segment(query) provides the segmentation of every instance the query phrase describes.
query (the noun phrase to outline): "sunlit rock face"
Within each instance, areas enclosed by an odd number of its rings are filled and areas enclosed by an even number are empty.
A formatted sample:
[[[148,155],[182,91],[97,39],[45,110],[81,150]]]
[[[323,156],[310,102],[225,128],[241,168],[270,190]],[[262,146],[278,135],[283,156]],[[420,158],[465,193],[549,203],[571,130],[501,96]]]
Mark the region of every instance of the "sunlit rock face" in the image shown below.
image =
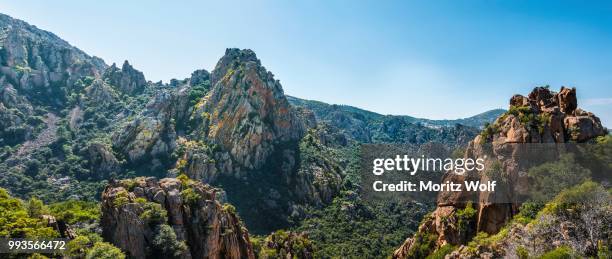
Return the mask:
[[[211,75],[212,90],[198,105],[194,114],[203,117],[204,126],[201,134],[207,137],[212,143],[220,145],[222,149],[228,151],[234,161],[240,166],[246,169],[260,169],[274,150],[277,144],[300,139],[304,132],[304,126],[298,118],[295,111],[289,104],[278,81],[274,79],[273,74],[266,70],[251,50],[227,49],[225,55],[217,64]]]
[[[485,128],[481,134],[468,144],[465,153],[465,157],[490,157],[485,162],[486,168],[490,168],[498,162],[503,179],[509,183],[507,189],[494,192],[440,192],[438,196],[438,208],[424,220],[417,235],[431,235],[436,237],[436,248],[447,244],[458,245],[467,243],[477,232],[496,233],[517,213],[521,203],[517,202],[500,203],[495,201],[496,197],[504,196],[512,202],[529,180],[525,172],[534,165],[531,153],[521,144],[585,142],[608,133],[598,117],[591,113],[578,108],[575,88],[561,88],[559,92],[554,92],[545,87],[536,87],[528,96],[516,95],[511,98],[509,110]],[[465,208],[465,200],[475,200],[476,215],[474,221],[467,223],[467,228],[458,228],[458,211]],[[485,182],[493,179],[485,173],[462,175],[447,173],[442,181],[460,182],[467,180]],[[405,258],[412,246],[416,243],[414,238],[409,238],[394,253],[394,258]],[[499,162],[496,158],[503,158]]]

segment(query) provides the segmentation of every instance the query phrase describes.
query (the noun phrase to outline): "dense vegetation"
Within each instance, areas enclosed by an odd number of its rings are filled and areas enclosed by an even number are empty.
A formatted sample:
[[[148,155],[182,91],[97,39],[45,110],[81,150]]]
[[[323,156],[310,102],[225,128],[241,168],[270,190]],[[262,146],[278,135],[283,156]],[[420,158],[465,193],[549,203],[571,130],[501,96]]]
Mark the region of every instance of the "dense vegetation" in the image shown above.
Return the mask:
[[[23,238],[58,238],[64,235],[49,219],[52,218],[59,223],[66,223],[70,225],[77,236],[67,244],[67,250],[65,255],[73,257],[86,258],[125,258],[124,254],[117,248],[110,244],[103,241],[98,232],[99,207],[97,203],[78,201],[70,201],[46,205],[40,200],[34,197],[27,201],[12,197],[8,194],[6,190],[0,188],[0,237]],[[37,255],[40,257],[44,255]]]
[[[296,231],[305,231],[313,242],[315,247],[315,256],[323,258],[339,257],[350,258],[380,258],[390,254],[415,230],[421,217],[427,212],[428,208],[413,204],[381,203],[372,203],[361,200],[356,193],[348,191],[335,199],[331,205],[321,210],[310,211],[310,217],[302,222]]]

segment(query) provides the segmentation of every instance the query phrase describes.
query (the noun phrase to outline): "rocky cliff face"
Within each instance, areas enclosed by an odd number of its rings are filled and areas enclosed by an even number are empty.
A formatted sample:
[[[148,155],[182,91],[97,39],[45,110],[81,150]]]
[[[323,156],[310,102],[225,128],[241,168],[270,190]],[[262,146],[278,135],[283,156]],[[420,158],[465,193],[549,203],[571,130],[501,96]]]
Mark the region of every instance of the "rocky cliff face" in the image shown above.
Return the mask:
[[[244,228],[231,205],[221,205],[216,199],[216,190],[206,185],[185,178],[181,179],[167,178],[158,181],[154,178],[138,178],[112,183],[106,188],[102,195],[102,217],[103,237],[122,249],[135,258],[155,257],[206,258],[255,258],[249,239],[248,231]]]
[[[299,140],[304,133],[303,126],[285,97],[280,83],[274,79],[273,75],[262,67],[254,52],[250,50],[227,49],[226,53],[217,64],[211,75],[212,90],[197,106],[195,113],[203,118],[203,128],[202,132],[212,143],[220,145],[222,149],[227,151],[238,165],[248,170],[253,169],[260,169],[279,143]]]
[[[575,88],[562,88],[557,94],[544,87],[537,87],[527,96],[515,95],[510,100],[510,109],[492,124],[487,126],[479,136],[469,143],[465,152],[466,158],[489,157],[485,162],[485,168],[493,168],[495,163],[499,163],[499,179],[486,172],[464,175],[448,173],[444,176],[443,181],[461,182],[465,180],[478,180],[482,182],[490,180],[506,180],[508,188],[495,193],[487,192],[472,193],[460,192],[441,192],[438,196],[437,209],[429,216],[424,219],[415,237],[407,239],[403,245],[395,251],[394,258],[410,257],[416,246],[420,246],[425,242],[431,242],[435,249],[447,244],[455,245],[467,243],[477,232],[495,233],[515,215],[521,205],[517,197],[528,180],[526,170],[535,165],[533,153],[519,144],[538,143],[584,142],[607,133],[599,119],[593,114],[577,108],[576,92]],[[466,208],[466,200],[476,201],[473,213],[466,213],[473,208]],[[496,202],[502,196],[509,201],[517,200],[517,202]],[[474,214],[467,218],[466,214]]]

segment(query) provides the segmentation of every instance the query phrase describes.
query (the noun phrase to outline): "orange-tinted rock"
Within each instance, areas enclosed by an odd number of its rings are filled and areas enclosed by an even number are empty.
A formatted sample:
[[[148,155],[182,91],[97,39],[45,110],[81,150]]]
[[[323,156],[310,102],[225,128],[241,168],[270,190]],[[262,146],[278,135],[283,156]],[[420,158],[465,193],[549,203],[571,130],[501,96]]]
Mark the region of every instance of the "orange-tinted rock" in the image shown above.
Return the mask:
[[[227,49],[226,53],[217,64],[211,75],[213,87],[210,93],[206,96],[195,114],[205,114],[203,135],[214,143],[220,145],[223,150],[229,152],[232,158],[240,166],[246,169],[260,169],[275,149],[276,144],[285,142],[298,140],[304,133],[304,128],[295,111],[289,104],[278,81],[274,79],[273,74],[266,70],[251,50]]]
[[[560,107],[561,112],[568,114],[572,113],[577,107],[576,90],[576,88],[568,88],[562,87],[560,91],[557,95],[558,103],[559,109]]]
[[[493,136],[486,138],[479,136],[469,143],[465,153],[466,158],[487,157],[484,168],[490,168],[495,163],[499,163],[501,177],[508,182],[507,189],[502,189],[495,192],[477,192],[477,198],[463,192],[440,192],[438,196],[438,207],[429,218],[424,219],[423,224],[433,224],[435,227],[420,228],[419,231],[439,236],[435,249],[447,243],[455,245],[467,244],[470,237],[481,231],[491,234],[498,232],[518,211],[521,204],[516,197],[524,191],[528,179],[525,172],[534,165],[533,158],[541,155],[521,144],[530,143],[564,143],[570,141],[583,142],[607,134],[599,119],[593,114],[577,108],[575,88],[562,88],[559,93],[552,92],[546,87],[537,87],[526,98],[517,94],[510,99],[511,111],[499,117],[493,125]],[[453,222],[457,222],[456,210],[464,208],[467,200],[476,200],[477,215],[470,223],[470,227],[466,229],[457,229]],[[414,243],[412,239],[408,239],[394,254],[394,258],[406,258],[407,252]],[[461,181],[465,180],[466,176],[458,176],[452,173],[446,173],[444,180]],[[486,173],[476,173],[474,177],[482,182],[490,180]],[[505,202],[498,202],[501,196]],[[491,158],[501,158],[498,162]]]
[[[102,212],[101,223],[104,238],[123,250],[133,258],[146,258],[152,246],[152,241],[159,225],[166,224],[172,227],[178,240],[184,242],[188,249],[182,252],[180,258],[254,258],[248,233],[233,210],[224,209],[216,199],[215,189],[199,182],[191,181],[184,183],[175,178],[156,179],[151,177],[111,183],[105,189],[102,195]],[[143,217],[146,202],[158,203],[167,214],[164,222],[147,222]],[[190,200],[184,200],[183,191],[191,189],[192,193]]]

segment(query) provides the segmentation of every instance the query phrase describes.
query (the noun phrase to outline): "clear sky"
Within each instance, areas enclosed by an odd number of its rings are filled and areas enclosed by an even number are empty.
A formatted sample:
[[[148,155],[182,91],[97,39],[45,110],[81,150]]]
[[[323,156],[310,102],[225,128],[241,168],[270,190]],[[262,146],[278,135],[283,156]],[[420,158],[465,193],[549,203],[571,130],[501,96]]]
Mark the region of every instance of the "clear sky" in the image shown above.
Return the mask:
[[[599,115],[607,126],[612,126],[612,3],[593,1],[332,1],[33,1],[26,0],[11,1],[0,0],[0,11],[54,33],[90,54],[101,57],[109,64],[127,59],[151,81],[187,78],[194,69],[212,69],[227,47],[249,48],[254,50],[264,65],[281,81],[286,94],[330,103],[347,104],[385,114],[399,114],[436,119],[466,117],[494,108],[506,108],[509,97],[516,93],[526,94],[536,85],[548,84],[555,89],[565,85],[578,87],[579,106]]]

